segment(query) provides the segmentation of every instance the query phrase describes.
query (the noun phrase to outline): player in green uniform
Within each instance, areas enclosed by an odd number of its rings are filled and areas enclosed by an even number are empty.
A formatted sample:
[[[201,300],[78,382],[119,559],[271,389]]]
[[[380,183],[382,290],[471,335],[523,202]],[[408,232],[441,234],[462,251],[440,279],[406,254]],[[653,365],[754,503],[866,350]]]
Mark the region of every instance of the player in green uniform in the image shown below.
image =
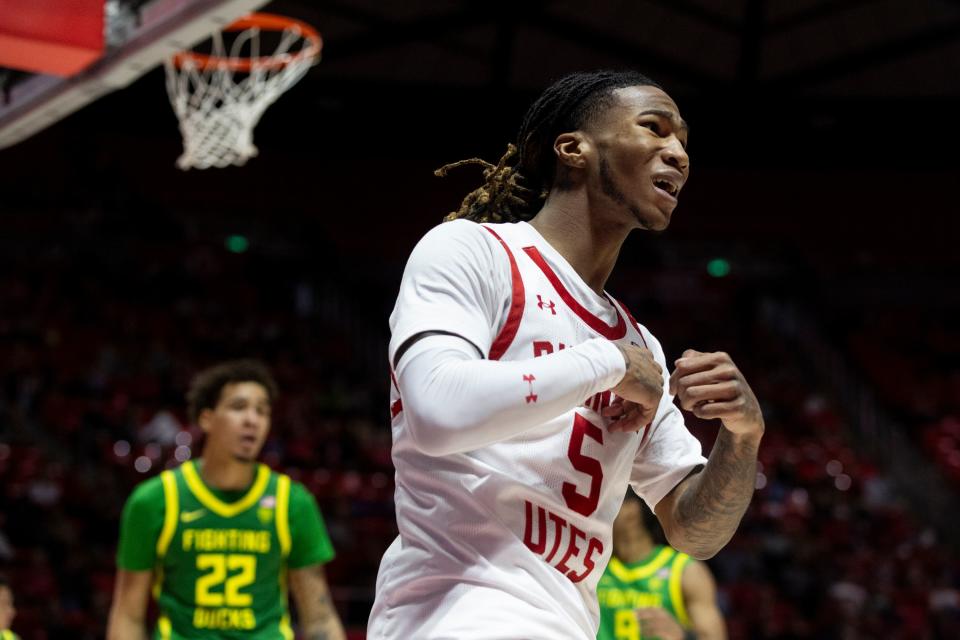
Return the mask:
[[[16,614],[12,589],[8,583],[2,578],[0,578],[0,640],[20,640],[19,636],[11,631],[12,622]]]
[[[707,566],[670,547],[655,543],[655,536],[662,538],[656,516],[630,491],[613,525],[613,554],[606,570],[598,583],[597,593],[602,617],[597,640],[726,640],[725,624],[716,603],[716,589],[714,580]]]
[[[267,369],[255,360],[225,362],[201,373],[194,379],[188,396],[191,418],[206,432],[202,457],[139,484],[124,507],[118,552],[118,572],[107,632],[108,640],[143,640],[148,637],[145,622],[148,601],[151,590],[160,613],[153,639],[220,639],[291,640],[294,636],[288,613],[288,587],[295,600],[302,634],[309,640],[342,640],[345,635],[329,594],[323,566],[334,554],[315,500],[301,484],[255,461],[270,429],[271,407],[276,396],[276,384]]]

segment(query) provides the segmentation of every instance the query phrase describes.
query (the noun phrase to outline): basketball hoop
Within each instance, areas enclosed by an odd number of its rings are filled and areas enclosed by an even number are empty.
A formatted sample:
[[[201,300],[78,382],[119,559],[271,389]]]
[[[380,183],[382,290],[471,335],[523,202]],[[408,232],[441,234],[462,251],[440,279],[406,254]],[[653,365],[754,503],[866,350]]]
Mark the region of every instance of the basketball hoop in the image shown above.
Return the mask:
[[[278,15],[254,13],[231,24],[223,31],[237,34],[228,50],[219,32],[212,35],[212,48],[209,54],[187,51],[179,53],[165,62],[168,95],[179,121],[185,149],[176,164],[180,169],[241,166],[258,152],[253,142],[253,130],[264,112],[278,97],[299,81],[320,58],[322,39],[315,29],[303,22]],[[279,33],[279,42],[271,55],[260,56],[261,32]]]

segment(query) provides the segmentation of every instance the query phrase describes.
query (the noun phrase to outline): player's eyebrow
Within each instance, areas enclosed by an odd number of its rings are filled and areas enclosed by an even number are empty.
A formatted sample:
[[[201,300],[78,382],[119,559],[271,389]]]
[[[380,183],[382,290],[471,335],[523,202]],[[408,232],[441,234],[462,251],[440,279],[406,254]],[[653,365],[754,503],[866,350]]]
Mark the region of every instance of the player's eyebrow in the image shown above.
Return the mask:
[[[640,113],[639,116],[648,115],[656,115],[664,118],[672,122],[679,119],[680,129],[689,134],[689,126],[684,120],[671,111],[660,109],[647,109]]]

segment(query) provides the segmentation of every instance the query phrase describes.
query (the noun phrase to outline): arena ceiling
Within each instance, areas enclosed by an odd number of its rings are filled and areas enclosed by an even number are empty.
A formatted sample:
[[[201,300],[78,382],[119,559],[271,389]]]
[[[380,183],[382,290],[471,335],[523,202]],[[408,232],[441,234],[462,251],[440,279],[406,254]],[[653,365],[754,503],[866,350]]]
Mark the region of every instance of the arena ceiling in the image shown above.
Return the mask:
[[[427,0],[413,3],[400,0],[278,0],[265,7],[271,11],[293,14],[318,24],[327,39],[324,75],[395,84],[425,84],[461,87],[535,89],[572,69],[632,66],[647,70],[677,91],[696,94],[727,88],[834,96],[960,96],[960,0],[632,0],[583,2],[578,0]]]
[[[260,10],[289,15],[316,25],[324,37],[323,61],[268,114],[264,127],[284,108],[287,122],[299,122],[304,135],[317,135],[324,122],[337,118],[341,126],[321,129],[324,136],[354,135],[365,119],[378,118],[382,103],[397,120],[429,134],[426,144],[444,144],[443,123],[477,122],[488,131],[510,131],[532,96],[556,78],[575,69],[632,68],[649,73],[678,98],[708,150],[722,149],[724,163],[745,145],[728,123],[759,112],[755,127],[762,139],[781,142],[768,152],[780,154],[781,164],[806,162],[823,154],[812,142],[832,131],[845,138],[858,156],[846,163],[856,166],[878,160],[877,132],[894,120],[937,132],[914,141],[918,150],[943,166],[957,166],[952,150],[960,141],[960,125],[955,115],[960,103],[960,0],[449,0],[112,0],[131,24],[142,24],[157,7],[262,5]],[[162,75],[155,62],[136,72],[147,76],[134,84],[128,77],[101,82],[100,88],[77,90],[76,109],[47,105],[36,132],[111,90],[122,96],[114,107],[98,106],[103,119],[118,127],[115,112],[133,110],[144,123],[169,118]],[[7,135],[28,86],[40,87],[33,94],[54,93],[78,78],[60,79],[17,71],[0,72],[0,148],[14,144],[26,135]],[[908,167],[914,158],[896,153],[892,160]],[[104,60],[130,46],[108,49]]]

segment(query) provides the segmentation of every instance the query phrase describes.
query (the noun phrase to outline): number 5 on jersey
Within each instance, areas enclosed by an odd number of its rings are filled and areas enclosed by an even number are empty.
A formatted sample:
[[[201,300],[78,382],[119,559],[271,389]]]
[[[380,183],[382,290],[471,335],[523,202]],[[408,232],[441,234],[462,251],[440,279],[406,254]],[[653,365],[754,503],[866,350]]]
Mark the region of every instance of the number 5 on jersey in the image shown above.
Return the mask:
[[[568,452],[568,456],[574,469],[589,476],[591,480],[589,494],[585,495],[579,493],[575,484],[565,481],[562,486],[562,494],[568,507],[580,514],[587,517],[591,516],[598,506],[603,476],[603,469],[599,460],[586,455],[582,451],[585,437],[589,437],[598,443],[603,444],[603,431],[577,412],[576,412]]]

